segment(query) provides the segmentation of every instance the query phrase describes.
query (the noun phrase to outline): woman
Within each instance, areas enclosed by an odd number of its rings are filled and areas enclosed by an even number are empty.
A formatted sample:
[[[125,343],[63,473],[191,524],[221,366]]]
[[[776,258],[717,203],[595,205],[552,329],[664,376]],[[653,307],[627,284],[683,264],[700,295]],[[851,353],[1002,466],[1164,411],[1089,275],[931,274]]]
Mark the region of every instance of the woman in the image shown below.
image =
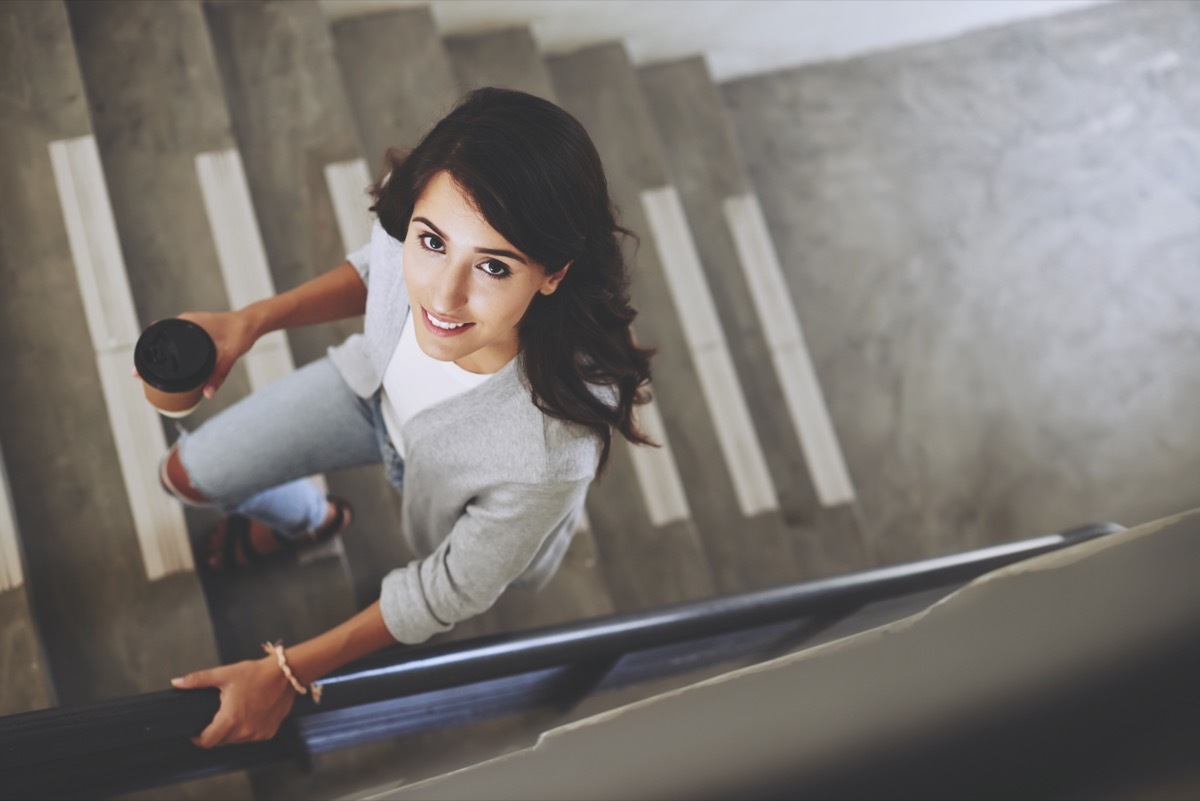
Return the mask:
[[[393,484],[404,487],[402,525],[420,559],[387,575],[378,601],[336,628],[267,657],[194,673],[172,682],[177,688],[220,687],[221,710],[194,742],[203,747],[270,738],[286,716],[297,693],[316,692],[313,682],[344,664],[397,641],[414,644],[490,607],[510,583],[538,588],[555,572],[580,516],[588,486],[606,463],[613,429],[633,443],[648,442],[633,420],[633,406],[644,401],[651,352],[633,343],[627,275],[617,236],[629,233],[617,225],[599,157],[581,124],[557,106],[524,93],[485,88],[471,93],[406,156],[389,153],[390,171],[372,191],[377,220],[369,243],[331,271],[290,291],[235,312],[181,314],[205,328],[218,346],[218,365],[204,393],[211,398],[238,359],[266,332],[365,314],[364,334],[353,336],[322,358],[235,405],[177,442],[162,461],[163,486],[187,503],[218,505],[230,513],[209,557],[213,567],[231,569],[269,551],[335,535],[349,524],[350,510],[343,500],[323,497],[305,475],[382,461]]]

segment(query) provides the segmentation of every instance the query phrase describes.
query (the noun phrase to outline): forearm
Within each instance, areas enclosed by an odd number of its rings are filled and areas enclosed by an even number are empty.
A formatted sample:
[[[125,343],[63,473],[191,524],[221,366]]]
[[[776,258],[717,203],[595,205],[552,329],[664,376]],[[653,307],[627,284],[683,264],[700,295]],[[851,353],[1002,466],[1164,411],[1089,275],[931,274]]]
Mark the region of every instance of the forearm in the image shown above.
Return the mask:
[[[306,685],[353,661],[387,646],[394,645],[396,641],[385,626],[379,602],[377,601],[343,623],[315,637],[286,650],[287,660],[298,680]]]
[[[240,313],[249,318],[256,338],[272,331],[329,322],[363,314],[365,310],[367,290],[360,275],[349,262],[344,262],[335,268],[288,291],[246,306]]]

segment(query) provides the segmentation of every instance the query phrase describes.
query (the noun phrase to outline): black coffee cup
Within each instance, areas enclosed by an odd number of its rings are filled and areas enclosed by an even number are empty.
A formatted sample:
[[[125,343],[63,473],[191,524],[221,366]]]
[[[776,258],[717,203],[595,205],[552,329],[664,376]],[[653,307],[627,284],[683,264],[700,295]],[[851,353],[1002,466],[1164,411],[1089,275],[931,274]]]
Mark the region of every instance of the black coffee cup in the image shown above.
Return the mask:
[[[164,416],[180,418],[191,413],[203,399],[203,388],[216,365],[216,348],[211,338],[203,328],[192,322],[177,318],[167,318],[153,323],[142,332],[135,347],[134,355],[135,367],[142,380],[146,399]]]

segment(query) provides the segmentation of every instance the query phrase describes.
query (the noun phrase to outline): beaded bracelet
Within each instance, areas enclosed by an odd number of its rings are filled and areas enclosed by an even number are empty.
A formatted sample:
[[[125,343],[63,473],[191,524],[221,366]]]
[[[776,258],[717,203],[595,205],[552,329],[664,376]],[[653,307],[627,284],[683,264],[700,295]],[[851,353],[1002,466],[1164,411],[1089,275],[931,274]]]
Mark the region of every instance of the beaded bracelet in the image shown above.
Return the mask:
[[[296,678],[287,663],[282,640],[275,643],[265,642],[261,645],[266,653],[274,655],[281,670],[297,694],[304,695],[309,694],[309,688],[305,688]],[[314,683],[310,685],[313,703],[320,703],[322,688],[320,684]]]

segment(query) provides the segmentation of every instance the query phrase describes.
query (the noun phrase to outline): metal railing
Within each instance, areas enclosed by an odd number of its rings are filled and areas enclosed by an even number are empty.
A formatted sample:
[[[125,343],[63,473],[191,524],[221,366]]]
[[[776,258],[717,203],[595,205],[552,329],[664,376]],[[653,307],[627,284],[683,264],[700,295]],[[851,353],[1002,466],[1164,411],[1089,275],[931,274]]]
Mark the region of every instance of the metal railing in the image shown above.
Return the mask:
[[[944,557],[631,614],[610,616],[539,629],[443,644],[391,647],[325,678],[321,706],[299,697],[289,721],[273,741],[202,750],[188,740],[209,722],[219,706],[218,690],[164,691],[98,703],[0,717],[0,798],[101,797],[289,760],[306,764],[312,754],[527,709],[546,707],[566,708],[593,693],[671,672],[688,651],[706,650],[709,662],[800,645],[803,640],[870,603],[961,583],[1000,567],[1123,529],[1120,525],[1099,522],[1055,534]]]

